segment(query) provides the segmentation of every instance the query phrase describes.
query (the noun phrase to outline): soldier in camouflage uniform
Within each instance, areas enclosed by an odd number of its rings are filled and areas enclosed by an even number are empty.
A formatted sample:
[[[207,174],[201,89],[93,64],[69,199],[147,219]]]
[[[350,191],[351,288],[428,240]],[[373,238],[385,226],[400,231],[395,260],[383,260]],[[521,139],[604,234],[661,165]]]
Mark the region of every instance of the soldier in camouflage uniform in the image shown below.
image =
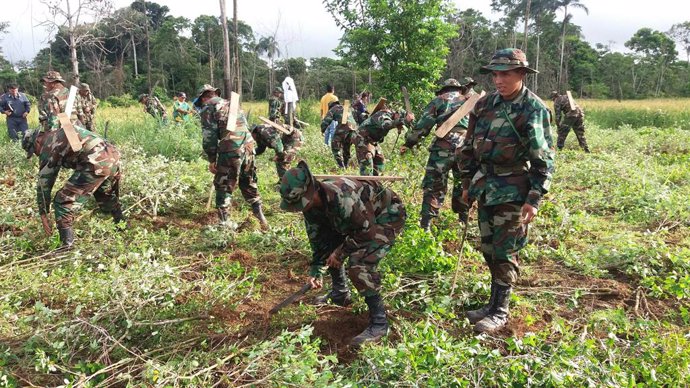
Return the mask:
[[[468,215],[468,205],[461,200],[462,191],[460,173],[456,158],[456,149],[459,148],[464,138],[468,123],[467,117],[463,117],[443,139],[435,136],[429,148],[429,154],[424,177],[422,181],[423,195],[420,217],[420,227],[428,231],[431,219],[439,216],[440,209],[444,203],[450,171],[453,172],[452,208],[459,216],[461,222],[466,222]],[[417,145],[424,137],[428,136],[433,126],[439,126],[443,123],[458,109],[465,103],[466,86],[451,78],[446,80],[440,90],[436,91],[436,97],[426,106],[422,115],[415,125],[407,133],[404,145],[401,149],[401,153],[405,153],[408,149]]]
[[[275,151],[275,162],[279,183],[281,178],[290,167],[303,143],[303,137],[301,132],[298,128],[293,128],[290,134],[286,134],[271,126],[267,125],[257,125],[253,127],[251,134],[256,144],[256,156],[261,155],[268,147]]]
[[[559,95],[557,91],[552,91],[551,95],[554,105],[558,137],[557,138],[557,147],[560,151],[564,147],[567,136],[572,128],[577,138],[579,145],[586,153],[590,152],[585,136],[584,119],[584,113],[580,106],[573,101],[576,110],[571,110],[567,95]]]
[[[246,118],[242,112],[238,112],[236,123],[228,123],[230,112],[230,101],[219,97],[221,90],[207,84],[200,89],[197,104],[203,107],[200,115],[202,126],[203,141],[202,146],[209,162],[209,170],[214,176],[214,186],[216,194],[215,202],[219,219],[221,225],[227,225],[229,208],[232,194],[238,184],[243,197],[252,207],[253,214],[259,221],[264,229],[268,228],[268,223],[262,211],[261,198],[258,191],[256,169],[254,162],[254,141],[247,126]]]
[[[89,84],[81,83],[79,87],[79,93],[77,96],[75,104],[76,113],[79,120],[87,130],[92,131],[94,130],[94,118],[97,106],[97,100],[91,93]]]
[[[119,200],[120,162],[120,155],[117,149],[96,134],[76,124],[74,128],[83,148],[77,152],[73,151],[62,128],[47,132],[35,130],[27,132],[22,142],[22,146],[27,152],[27,159],[34,154],[39,157],[39,172],[37,188],[37,205],[46,231],[50,231],[50,225],[47,218],[50,208],[50,201],[52,197],[52,189],[62,167],[75,170],[65,184],[56,194],[53,200],[53,206],[61,243],[63,247],[71,247],[74,241],[74,233],[72,227],[76,211],[80,208],[90,195],[94,196],[101,212],[112,214],[113,220],[122,228],[126,228],[120,221],[125,221]]]
[[[380,144],[391,129],[396,128],[396,126],[401,133],[403,124],[409,125],[414,119],[414,115],[410,112],[394,112],[386,105],[381,109],[374,113],[359,126],[354,142],[356,149],[357,157],[360,169],[360,175],[373,175],[377,176],[382,174],[385,162],[385,159],[381,149]]]
[[[497,51],[489,64],[481,68],[480,73],[492,73],[497,91],[480,99],[470,115],[468,131],[461,149],[461,170],[463,181],[463,199],[467,202],[477,200],[482,253],[492,275],[491,296],[487,305],[466,313],[478,332],[493,332],[503,327],[509,319],[509,300],[512,289],[519,276],[518,253],[526,244],[528,225],[536,214],[543,196],[548,192],[554,167],[554,153],[549,110],[543,102],[525,86],[524,81],[527,73],[537,73],[529,67],[525,54],[519,49],[510,48]]]
[[[352,114],[352,109],[348,116],[347,123],[342,125],[342,120],[344,111],[344,107],[337,100],[329,103],[329,109],[326,115],[321,122],[321,131],[323,135],[334,120],[337,124],[334,135],[331,140],[331,150],[339,168],[347,168],[351,155],[351,146],[354,138],[356,123]]]
[[[463,88],[463,95],[465,99],[469,99],[472,95],[477,94],[473,87],[477,85],[477,82],[475,81],[470,77],[463,77],[458,81],[459,83]]]
[[[167,114],[164,106],[156,96],[152,97],[147,94],[141,94],[138,101],[144,105],[144,112],[149,114],[156,119],[163,122],[167,122]]]
[[[276,87],[273,92],[273,93],[269,98],[269,107],[268,111],[269,119],[277,123],[282,123],[282,112],[284,107],[283,94],[283,89],[280,87]]]
[[[352,341],[353,346],[359,346],[364,342],[377,340],[387,333],[388,327],[385,308],[380,294],[381,278],[377,270],[377,264],[389,251],[404,225],[406,217],[405,209],[397,194],[379,183],[341,178],[318,181],[312,176],[306,163],[302,160],[296,168],[290,170],[282,177],[280,191],[282,209],[293,212],[303,212],[307,233],[313,253],[309,281],[313,288],[322,288],[322,275],[328,270],[333,282],[333,288],[325,297],[317,298],[317,302],[331,302],[343,306],[351,303],[350,292],[345,279],[345,271],[356,289],[364,298],[369,310],[369,326]],[[349,258],[345,269],[344,261]]]
[[[39,121],[44,131],[53,131],[61,128],[57,114],[65,112],[67,102],[69,95],[69,89],[65,85],[65,81],[57,71],[48,71],[46,75],[41,80],[45,90],[41,97],[39,105]],[[76,109],[72,109],[70,117],[72,124],[79,124]]]

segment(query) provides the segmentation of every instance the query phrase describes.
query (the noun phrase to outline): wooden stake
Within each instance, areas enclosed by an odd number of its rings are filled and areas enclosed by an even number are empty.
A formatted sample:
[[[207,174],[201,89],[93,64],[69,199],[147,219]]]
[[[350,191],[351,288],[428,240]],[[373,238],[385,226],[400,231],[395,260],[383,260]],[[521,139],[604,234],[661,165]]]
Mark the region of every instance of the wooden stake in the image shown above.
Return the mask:
[[[571,91],[567,90],[566,93],[570,107],[571,112],[576,110],[576,106],[573,98],[572,95]]]
[[[409,98],[409,94],[405,86],[401,86],[401,91],[403,95],[406,112],[407,113],[412,113],[411,108],[411,106]]]
[[[66,136],[70,146],[73,152],[77,152],[82,149],[82,145],[73,125],[70,120],[69,116],[65,113],[59,113],[58,116],[61,126]]]
[[[302,125],[307,127],[311,125],[310,124],[297,119],[295,119],[296,122]]]
[[[381,97],[378,102],[377,104],[372,111],[371,114],[372,115],[383,108],[384,105],[386,104],[387,100],[386,98]]]
[[[444,122],[436,129],[435,133],[437,137],[441,138],[445,137],[456,124],[473,109],[479,99],[485,95],[484,90],[479,94],[473,95],[458,109]]]
[[[378,181],[401,181],[405,179],[404,177],[396,176],[370,176],[348,175],[331,175],[315,174],[314,177],[318,179],[336,179],[343,178],[355,180]]]
[[[350,102],[349,100],[345,100],[343,108],[343,113],[342,118],[340,123],[341,125],[349,123],[348,122],[348,120],[350,108]]]
[[[270,120],[264,117],[259,116],[259,119],[266,124],[267,124],[277,129],[285,134],[291,134],[292,132],[281,125]]]

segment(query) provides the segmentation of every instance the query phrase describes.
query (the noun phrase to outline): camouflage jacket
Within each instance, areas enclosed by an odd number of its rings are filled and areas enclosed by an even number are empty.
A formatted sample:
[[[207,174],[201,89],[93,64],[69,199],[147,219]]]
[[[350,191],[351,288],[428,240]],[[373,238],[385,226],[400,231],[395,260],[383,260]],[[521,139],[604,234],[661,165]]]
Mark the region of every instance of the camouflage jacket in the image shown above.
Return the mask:
[[[283,100],[273,95],[269,97],[269,107],[268,111],[269,119],[273,121],[279,120],[282,116],[283,104],[284,104]]]
[[[353,111],[351,108],[346,124],[341,124],[342,119],[344,111],[344,106],[338,104],[334,104],[329,110],[326,115],[322,120],[321,125],[321,129],[322,135],[330,125],[335,120],[338,124],[336,128],[336,133],[347,132],[352,131],[357,125],[355,120],[353,116]]]
[[[514,201],[528,203],[538,208],[542,196],[548,192],[554,168],[554,153],[550,122],[550,112],[541,99],[524,86],[513,101],[504,101],[497,91],[480,99],[471,113],[468,131],[460,151],[460,167],[463,180],[463,189],[468,189],[471,198],[478,199],[485,205],[490,206]]]
[[[435,126],[439,126],[444,122],[458,109],[463,105],[466,100],[465,96],[456,91],[452,91],[440,95],[433,99],[425,108],[421,116],[413,128],[408,131],[405,138],[405,146],[409,148],[413,147],[419,143],[424,137],[428,136],[431,130]],[[461,145],[463,137],[462,131],[466,129],[468,125],[468,117],[465,116],[455,124],[455,128],[448,133],[442,140],[435,137],[429,149],[454,149]]]
[[[361,124],[358,129],[358,134],[368,142],[372,142],[377,143],[383,141],[385,137],[392,128],[401,127],[404,122],[404,113],[397,119],[393,119],[394,112],[387,110],[380,110],[372,115]]]
[[[248,129],[246,119],[243,112],[239,111],[234,128],[228,129],[228,121],[230,102],[220,97],[213,97],[203,108],[200,114],[202,126],[202,146],[209,162],[216,162],[218,153],[227,153],[233,156],[239,157],[247,153],[254,154],[254,141]]]
[[[466,100],[470,98],[473,94],[474,95],[478,93],[472,88],[469,88],[463,96]]]
[[[90,93],[86,96],[82,96],[81,94],[77,94],[75,104],[75,108],[77,112],[77,115],[80,121],[85,122],[89,121],[95,115],[97,107],[97,99]]]
[[[87,130],[79,125],[74,125],[75,131],[78,136],[83,147],[80,151],[74,152],[69,144],[63,129],[48,132],[44,135],[43,142],[39,156],[39,171],[37,189],[37,202],[40,214],[45,214],[49,212],[52,189],[61,169],[66,168],[81,171],[89,171],[98,176],[114,176],[120,172],[120,155],[117,149],[95,133]]]
[[[148,113],[155,118],[159,119],[167,117],[166,109],[157,97],[149,97],[146,102],[144,109]]]
[[[62,87],[42,94],[39,105],[39,119],[44,131],[53,131],[61,128],[57,114],[65,112],[70,89],[64,86]],[[72,109],[70,117],[72,123],[78,123],[77,109]]]
[[[271,148],[278,154],[282,154],[291,149],[296,149],[300,148],[303,142],[302,132],[295,127],[290,134],[286,134],[268,125],[259,125],[254,127],[251,133],[256,145],[255,155],[260,155],[264,153],[267,148]]]
[[[342,245],[338,259],[342,262],[354,252],[360,250],[368,244],[383,236],[377,236],[372,228],[374,224],[384,225],[406,218],[404,206],[396,193],[377,182],[353,180],[345,178],[325,180],[320,183],[320,194],[323,206],[319,208],[313,207],[304,213],[306,229],[313,254],[310,272],[310,276],[320,276],[325,269],[325,263],[329,255]]]
[[[554,108],[556,119],[556,124],[560,123],[564,114],[566,119],[571,118],[577,118],[579,117],[584,118],[584,113],[580,107],[575,103],[575,110],[570,110],[570,105],[568,101],[567,95],[559,95],[554,101]]]

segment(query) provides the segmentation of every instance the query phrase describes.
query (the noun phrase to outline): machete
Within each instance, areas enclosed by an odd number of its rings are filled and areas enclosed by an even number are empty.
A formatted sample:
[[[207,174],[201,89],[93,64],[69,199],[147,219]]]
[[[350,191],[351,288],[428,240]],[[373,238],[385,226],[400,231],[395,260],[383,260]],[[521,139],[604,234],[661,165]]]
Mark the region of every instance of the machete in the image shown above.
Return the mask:
[[[271,314],[275,314],[283,308],[293,303],[300,297],[310,290],[312,287],[311,283],[307,283],[299,290],[287,298],[283,301],[272,308],[269,312]]]

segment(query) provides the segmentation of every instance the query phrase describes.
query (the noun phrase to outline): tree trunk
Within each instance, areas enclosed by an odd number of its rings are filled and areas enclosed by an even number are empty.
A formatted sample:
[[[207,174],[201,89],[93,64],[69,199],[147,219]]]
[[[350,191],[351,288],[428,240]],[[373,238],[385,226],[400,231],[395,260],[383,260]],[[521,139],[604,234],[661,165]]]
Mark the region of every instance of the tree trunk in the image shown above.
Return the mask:
[[[152,96],[153,95],[152,78],[152,71],[150,51],[150,40],[148,24],[149,24],[148,16],[146,16],[146,8],[145,0],[142,0],[142,3],[146,20],[144,24],[144,28],[146,41],[147,68],[147,80],[148,94]]]
[[[531,0],[527,0],[526,8],[524,18],[524,38],[522,47],[522,51],[526,53],[527,53],[528,45],[528,27],[530,15]]]
[[[235,88],[237,93],[241,94],[242,89],[240,53],[239,44],[238,19],[237,4],[237,0],[233,0],[233,21],[234,25],[235,45],[235,50],[236,72],[236,81]]]
[[[136,50],[136,46],[134,42],[134,38],[133,34],[131,35],[130,35],[132,47],[133,57],[134,71],[135,79],[138,78],[139,73],[138,71],[137,54]]]
[[[223,32],[224,52],[224,61],[223,65],[224,73],[224,94],[228,99],[233,89],[232,85],[231,64],[228,25],[227,27],[226,7],[225,0],[219,0],[220,5],[221,17],[221,23]]]
[[[74,38],[75,31],[75,27],[73,23],[71,10],[71,6],[69,1],[65,1],[66,5],[67,13],[68,30],[69,38],[69,42],[70,58],[72,66],[72,71],[73,83],[78,85],[79,81],[79,64],[77,56],[76,47],[75,36]]]
[[[212,48],[211,31],[209,27],[207,26],[208,49],[209,58],[210,84],[214,86],[214,75],[213,52]]]
[[[560,56],[559,73],[558,78],[558,91],[562,93],[562,78],[563,68],[564,52],[565,38],[567,22],[567,4],[564,9],[564,17],[562,29],[561,43]]]
[[[535,70],[539,70],[540,48],[540,30],[537,34],[536,53]],[[534,88],[533,92],[538,95],[538,77],[539,73],[537,73],[533,75],[534,83]]]

